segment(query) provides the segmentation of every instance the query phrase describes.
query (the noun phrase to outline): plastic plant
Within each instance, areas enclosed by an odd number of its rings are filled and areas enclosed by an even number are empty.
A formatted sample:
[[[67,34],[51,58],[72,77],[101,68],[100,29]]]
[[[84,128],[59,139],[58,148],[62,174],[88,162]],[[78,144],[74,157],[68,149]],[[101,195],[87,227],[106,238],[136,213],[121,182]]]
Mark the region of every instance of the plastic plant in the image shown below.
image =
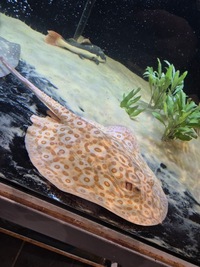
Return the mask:
[[[195,102],[188,98],[187,97],[183,90],[184,84],[184,80],[187,74],[186,70],[181,76],[179,70],[176,71],[174,65],[169,63],[168,61],[164,61],[167,65],[165,74],[162,70],[162,66],[160,61],[158,58],[158,70],[154,71],[152,67],[147,67],[144,76],[148,78],[150,88],[151,92],[151,98],[149,106],[146,110],[151,112],[153,116],[157,119],[164,125],[165,129],[162,138],[165,141],[175,139],[179,139],[183,141],[188,141],[193,138],[197,138],[200,132],[200,106],[196,105]],[[124,95],[122,100],[120,106],[125,109],[131,119],[132,119],[143,111],[144,109],[139,108],[139,105],[135,105],[139,100],[141,96],[136,96],[140,89],[140,88],[131,91],[128,95]]]
[[[140,95],[138,96],[136,96],[141,89],[142,88],[137,88],[136,90],[134,89],[127,95],[124,94],[123,97],[123,99],[120,104],[120,107],[125,109],[131,119],[135,118],[135,117],[141,113],[144,109],[138,109],[139,105],[133,105],[136,104],[138,102],[141,97]]]
[[[162,70],[162,65],[159,59],[157,59],[158,61],[158,70],[154,71],[152,67],[147,67],[145,72],[144,73],[144,78],[148,78],[149,85],[151,92],[151,97],[150,101],[149,106],[154,109],[161,109],[163,108],[163,104],[166,100],[166,96],[170,93],[171,94],[176,93],[181,90],[183,89],[184,84],[184,80],[187,74],[186,70],[181,76],[179,70],[176,71],[174,65],[169,63],[168,61],[164,61],[167,65],[165,74]]]
[[[179,90],[176,94],[172,95],[172,94],[166,96],[163,107],[163,110],[157,111],[152,112],[153,116],[161,122],[165,126],[165,130],[162,139],[166,141],[172,139],[179,139],[184,141],[188,141],[193,138],[197,138],[198,136],[196,129],[200,129],[200,106],[197,106],[193,100],[188,99],[186,95],[183,90]]]

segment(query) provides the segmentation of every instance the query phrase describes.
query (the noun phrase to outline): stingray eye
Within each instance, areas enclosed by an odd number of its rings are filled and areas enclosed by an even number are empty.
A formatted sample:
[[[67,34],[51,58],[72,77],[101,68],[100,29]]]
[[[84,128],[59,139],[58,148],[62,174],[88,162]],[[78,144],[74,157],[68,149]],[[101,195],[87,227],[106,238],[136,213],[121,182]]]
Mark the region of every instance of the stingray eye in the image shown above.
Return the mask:
[[[134,187],[134,192],[136,193],[140,193],[141,191],[139,187]]]
[[[128,191],[132,191],[133,187],[133,184],[127,181],[125,183],[125,187]]]
[[[140,193],[141,192],[140,188],[127,181],[125,183],[125,189],[131,192],[131,191],[135,193]]]

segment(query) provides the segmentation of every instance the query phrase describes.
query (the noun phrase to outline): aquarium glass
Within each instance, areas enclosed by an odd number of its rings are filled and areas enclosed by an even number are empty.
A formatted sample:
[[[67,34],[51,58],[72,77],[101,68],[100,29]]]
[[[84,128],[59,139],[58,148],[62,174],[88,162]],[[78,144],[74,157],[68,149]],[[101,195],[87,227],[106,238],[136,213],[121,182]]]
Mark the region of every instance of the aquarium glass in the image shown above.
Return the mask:
[[[37,196],[98,223],[140,240],[199,266],[200,236],[200,135],[200,92],[199,88],[200,80],[200,0],[194,0],[122,0],[95,0],[64,0],[6,1],[2,0],[0,4],[0,182]],[[27,80],[20,78],[19,73]]]

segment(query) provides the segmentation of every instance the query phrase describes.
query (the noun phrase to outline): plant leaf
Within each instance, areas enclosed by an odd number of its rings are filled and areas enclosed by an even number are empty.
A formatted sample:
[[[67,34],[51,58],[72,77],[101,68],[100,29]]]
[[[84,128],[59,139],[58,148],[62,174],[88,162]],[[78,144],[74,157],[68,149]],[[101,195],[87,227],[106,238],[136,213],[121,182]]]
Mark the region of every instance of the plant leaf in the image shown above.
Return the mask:
[[[165,126],[166,126],[165,121],[163,117],[160,113],[154,111],[153,113],[152,111],[152,115],[158,120]]]

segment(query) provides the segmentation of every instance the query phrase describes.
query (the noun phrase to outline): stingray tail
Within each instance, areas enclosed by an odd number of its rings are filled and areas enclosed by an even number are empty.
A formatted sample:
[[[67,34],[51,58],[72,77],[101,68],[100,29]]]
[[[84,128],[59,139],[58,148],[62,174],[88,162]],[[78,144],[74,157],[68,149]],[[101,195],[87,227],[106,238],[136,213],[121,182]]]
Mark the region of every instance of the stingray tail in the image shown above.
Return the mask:
[[[5,66],[9,69],[12,74],[13,74],[25,85],[44,103],[53,113],[59,120],[65,119],[63,118],[62,117],[62,112],[66,113],[65,114],[70,113],[70,116],[75,116],[74,114],[67,109],[61,105],[56,101],[49,96],[47,95],[29,81],[24,77],[16,70],[9,65],[2,56],[1,58],[0,56],[0,60],[3,64]]]

